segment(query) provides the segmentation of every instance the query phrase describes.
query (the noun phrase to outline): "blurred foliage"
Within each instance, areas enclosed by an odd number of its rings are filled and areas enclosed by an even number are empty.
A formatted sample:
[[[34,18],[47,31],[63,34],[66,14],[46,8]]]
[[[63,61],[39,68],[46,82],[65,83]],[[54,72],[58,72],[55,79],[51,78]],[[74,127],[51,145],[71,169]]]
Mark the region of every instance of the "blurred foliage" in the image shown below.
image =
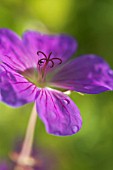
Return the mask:
[[[0,27],[4,27],[9,28],[15,31],[21,35],[23,31],[27,29],[44,30],[48,29],[50,32],[59,33],[63,32],[71,35],[77,38],[79,44],[79,48],[76,56],[81,54],[92,53],[97,54],[103,57],[111,66],[113,68],[113,6],[113,1],[111,0],[49,0],[4,0],[0,0]],[[39,120],[38,120],[35,137],[35,143],[39,146],[43,148],[53,150],[54,154],[56,155],[59,162],[59,170],[93,170],[97,169],[102,170],[109,170],[113,169],[113,107],[113,92],[107,92],[97,95],[86,95],[82,96],[74,92],[71,95],[71,97],[75,102],[80,109],[83,119],[83,126],[81,130],[78,134],[68,137],[58,137],[47,134],[44,127],[43,123]],[[2,103],[0,105],[0,110],[1,114],[0,119],[0,156],[5,158],[13,147],[14,140],[20,136],[21,138],[24,134],[31,109],[33,104],[26,105],[18,109],[14,109],[9,107]]]

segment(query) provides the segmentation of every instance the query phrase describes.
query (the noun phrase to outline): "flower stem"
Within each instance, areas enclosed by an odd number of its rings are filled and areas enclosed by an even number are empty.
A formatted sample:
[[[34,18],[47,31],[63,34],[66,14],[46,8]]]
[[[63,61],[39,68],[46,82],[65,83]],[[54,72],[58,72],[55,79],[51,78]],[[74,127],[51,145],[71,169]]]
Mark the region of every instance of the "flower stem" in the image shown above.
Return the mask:
[[[31,156],[33,141],[35,128],[37,119],[36,106],[37,105],[34,105],[32,110],[30,118],[28,124],[25,137],[23,144],[22,149],[20,153],[17,161],[17,165],[20,165],[25,166],[30,164],[30,160],[32,165],[32,160]]]

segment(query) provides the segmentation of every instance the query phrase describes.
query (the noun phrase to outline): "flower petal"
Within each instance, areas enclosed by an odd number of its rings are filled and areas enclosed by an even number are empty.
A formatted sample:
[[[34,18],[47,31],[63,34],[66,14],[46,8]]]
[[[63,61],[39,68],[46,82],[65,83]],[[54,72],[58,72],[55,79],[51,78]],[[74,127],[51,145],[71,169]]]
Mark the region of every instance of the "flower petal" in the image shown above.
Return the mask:
[[[40,117],[45,124],[48,133],[60,136],[64,136],[71,135],[77,133],[80,129],[82,125],[82,121],[79,110],[78,109],[74,102],[67,96],[61,92],[55,90],[44,88],[46,89],[39,90],[37,93],[36,106],[37,104],[37,112],[38,112]]]
[[[36,87],[32,84],[28,82],[22,77],[14,77],[14,75],[10,73],[2,72],[0,74],[0,100],[11,106],[16,107],[18,107],[30,102],[33,102],[35,98],[36,92],[37,91]]]
[[[52,51],[52,56],[51,58],[55,57],[59,58],[63,61],[65,61],[73,55],[77,48],[77,42],[72,37],[64,35],[48,35],[33,31],[27,31],[23,36],[23,40],[24,44],[29,52],[35,58],[37,64],[37,58],[38,60],[37,52],[40,51],[41,51],[47,55],[48,56]],[[54,62],[58,62],[57,60],[55,61],[54,59]],[[42,57],[44,57],[43,55]]]
[[[51,85],[54,86],[66,89],[73,90],[84,93],[93,94],[101,93],[101,92],[109,90],[113,90],[113,72],[110,68],[108,64],[101,58],[94,55],[84,55],[82,56],[77,58],[73,60],[69,63],[63,66],[61,70],[56,73],[56,75],[54,75],[52,80],[51,81]]]
[[[24,46],[22,41],[15,33],[8,29],[0,29],[0,64],[3,66],[7,64],[7,66],[13,67],[13,69],[15,68],[17,70],[21,70],[21,71],[26,69],[27,68],[31,67],[33,62],[31,62],[32,60],[30,56],[25,48],[25,46]]]

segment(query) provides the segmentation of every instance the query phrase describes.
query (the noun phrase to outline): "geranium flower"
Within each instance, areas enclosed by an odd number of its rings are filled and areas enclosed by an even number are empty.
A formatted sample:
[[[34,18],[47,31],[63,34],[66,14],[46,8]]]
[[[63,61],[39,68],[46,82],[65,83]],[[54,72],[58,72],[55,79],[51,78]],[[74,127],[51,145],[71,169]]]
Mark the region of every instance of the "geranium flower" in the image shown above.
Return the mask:
[[[109,90],[113,90],[113,72],[110,68],[108,64],[101,58],[95,55],[90,55],[90,54],[81,56],[75,59],[69,59],[75,52],[77,48],[77,42],[71,37],[64,35],[45,35],[41,33],[30,31],[25,32],[22,38],[19,37],[14,33],[10,30],[6,29],[0,29],[0,86],[1,90],[0,97],[2,101],[14,107],[18,107],[30,102],[36,102],[36,108],[40,118],[41,118],[45,125],[48,133],[56,135],[71,135],[79,131],[82,125],[82,121],[79,110],[75,104],[64,92],[69,90],[83,93],[92,94],[97,94]]]

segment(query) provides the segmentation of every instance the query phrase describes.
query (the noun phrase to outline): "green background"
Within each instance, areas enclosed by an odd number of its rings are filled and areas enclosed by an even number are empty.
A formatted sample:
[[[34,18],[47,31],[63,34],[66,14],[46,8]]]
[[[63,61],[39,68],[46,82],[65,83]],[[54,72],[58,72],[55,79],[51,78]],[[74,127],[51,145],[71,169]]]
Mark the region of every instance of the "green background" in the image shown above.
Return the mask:
[[[48,29],[51,33],[66,33],[75,37],[78,41],[79,47],[75,57],[82,54],[93,53],[103,57],[110,65],[113,68],[113,5],[113,0],[34,0],[0,0],[0,27],[4,27],[9,28],[21,35],[26,29],[44,30]],[[58,137],[47,134],[44,127],[43,123],[38,119],[35,136],[35,142],[39,148],[42,148],[55,156],[56,163],[54,169],[61,170],[112,170],[113,168],[113,92],[107,92],[97,95],[86,95],[82,96],[74,92],[72,92],[71,97],[80,109],[83,120],[83,127],[77,134],[69,137]],[[1,159],[7,158],[9,153],[13,148],[16,139],[24,137],[24,135],[28,120],[33,104],[26,105],[18,109],[11,108],[2,103],[0,105],[0,153]]]

